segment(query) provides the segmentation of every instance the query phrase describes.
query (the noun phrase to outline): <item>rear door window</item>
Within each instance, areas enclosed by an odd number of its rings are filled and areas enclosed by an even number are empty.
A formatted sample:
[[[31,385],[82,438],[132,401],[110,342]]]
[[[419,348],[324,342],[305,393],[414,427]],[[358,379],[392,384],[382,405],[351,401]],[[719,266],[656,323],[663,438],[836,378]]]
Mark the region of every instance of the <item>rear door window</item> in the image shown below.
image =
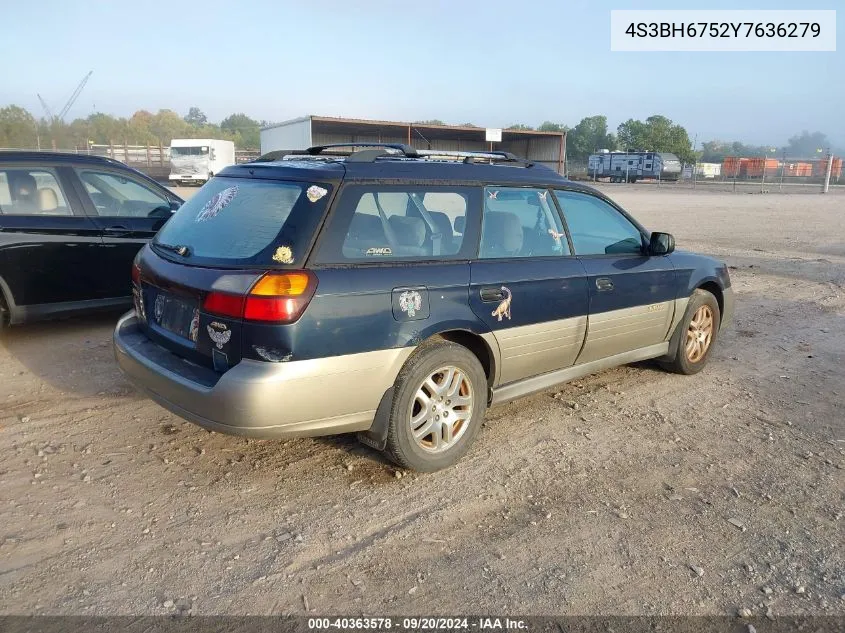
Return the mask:
[[[344,188],[316,259],[321,263],[340,263],[348,261],[375,262],[401,260],[449,260],[470,258],[474,250],[473,240],[465,236],[468,219],[475,216],[480,190],[467,187],[425,187],[390,185],[369,186],[361,185],[350,185]]]
[[[483,259],[537,257],[569,255],[569,248],[560,218],[547,190],[535,188],[491,187],[485,189],[481,245],[479,257]]]
[[[170,214],[170,201],[163,193],[124,174],[114,172],[80,169],[77,173],[99,216],[104,217],[162,217]]]
[[[56,176],[52,171],[45,168],[11,168],[0,170],[0,215],[49,215],[70,216],[72,212]]]
[[[184,246],[188,255],[179,259],[185,263],[201,265],[219,263],[234,265],[264,264],[264,265],[301,263],[325,208],[331,189],[329,185],[287,181],[216,177],[204,186],[179,209],[160,231],[153,243],[159,252],[170,253],[167,247]]]

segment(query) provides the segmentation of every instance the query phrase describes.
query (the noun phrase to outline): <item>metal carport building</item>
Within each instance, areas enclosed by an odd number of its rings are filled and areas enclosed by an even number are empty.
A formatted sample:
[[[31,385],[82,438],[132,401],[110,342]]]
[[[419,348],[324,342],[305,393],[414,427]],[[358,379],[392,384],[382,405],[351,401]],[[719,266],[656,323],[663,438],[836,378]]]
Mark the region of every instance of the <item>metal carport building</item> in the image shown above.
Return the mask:
[[[419,149],[458,151],[487,151],[491,149],[510,152],[516,155],[545,165],[561,174],[565,172],[566,142],[566,132],[545,132],[522,130],[502,130],[502,140],[491,144],[485,140],[485,127],[437,125],[417,123],[338,118],[309,115],[262,128],[260,134],[261,154],[276,150],[295,150],[317,145],[358,142],[389,143],[404,143]]]

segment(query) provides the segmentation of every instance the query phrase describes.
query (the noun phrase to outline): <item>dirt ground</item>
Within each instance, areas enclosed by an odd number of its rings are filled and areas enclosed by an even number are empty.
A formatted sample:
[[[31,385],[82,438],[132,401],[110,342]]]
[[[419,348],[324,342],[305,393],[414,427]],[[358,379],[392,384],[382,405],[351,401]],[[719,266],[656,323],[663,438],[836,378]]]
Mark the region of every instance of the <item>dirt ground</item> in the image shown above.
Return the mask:
[[[845,614],[844,497],[845,485],[845,195],[749,195],[637,186],[603,187],[652,229],[674,232],[679,248],[708,252],[729,261],[737,300],[735,323],[721,337],[707,370],[693,378],[670,375],[647,363],[615,369],[489,411],[477,442],[458,466],[432,475],[403,474],[351,438],[251,441],[206,432],[170,414],[134,391],[114,366],[110,340],[115,315],[19,327],[7,333],[0,350],[0,614],[460,614],[735,614],[743,608],[756,615]]]

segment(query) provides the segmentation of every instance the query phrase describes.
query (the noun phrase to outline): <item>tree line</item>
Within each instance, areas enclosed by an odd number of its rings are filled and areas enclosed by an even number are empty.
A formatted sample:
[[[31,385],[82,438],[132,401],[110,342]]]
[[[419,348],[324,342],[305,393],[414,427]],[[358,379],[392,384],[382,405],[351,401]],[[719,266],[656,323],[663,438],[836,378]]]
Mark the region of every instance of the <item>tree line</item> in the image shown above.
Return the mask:
[[[567,132],[567,158],[576,161],[586,161],[589,155],[601,149],[618,150],[643,150],[675,153],[683,163],[704,162],[721,162],[728,156],[755,157],[775,157],[810,158],[832,150],[837,155],[844,154],[845,150],[832,148],[829,139],[824,133],[804,131],[791,137],[786,146],[748,145],[738,141],[728,142],[717,140],[706,141],[696,148],[685,128],[662,115],[654,115],[643,121],[631,119],[619,125],[615,134],[608,131],[607,118],[601,114],[584,118],[574,128],[548,121],[537,127],[537,131]],[[536,128],[523,124],[515,124],[506,129],[521,130],[532,130]]]
[[[260,128],[269,123],[254,119],[243,113],[232,113],[218,124],[210,122],[200,107],[191,107],[186,115],[181,116],[172,110],[162,109],[155,113],[140,109],[127,119],[98,112],[68,123],[56,118],[37,118],[21,106],[11,105],[0,109],[0,148],[48,148],[70,149],[86,147],[90,144],[169,145],[172,138],[214,138],[232,140],[238,149],[258,149],[260,145]],[[547,120],[536,128],[520,123],[509,126],[510,130],[532,130],[567,133],[567,157],[574,161],[586,161],[589,155],[601,149],[618,150],[641,150],[675,153],[682,162],[720,162],[727,156],[780,156],[808,158],[830,149],[830,143],[825,133],[804,131],[790,138],[784,147],[746,145],[738,141],[730,142],[710,140],[695,148],[686,129],[665,116],[656,114],[643,121],[630,119],[620,124],[614,133],[609,131],[606,116],[598,115],[585,117],[573,127]],[[430,119],[416,124],[446,125],[442,120]],[[463,126],[480,127],[465,122]]]
[[[0,109],[0,148],[35,148],[50,149],[54,144],[57,149],[70,149],[83,148],[91,144],[125,143],[129,145],[169,145],[172,138],[211,138],[232,140],[238,149],[257,149],[259,145],[259,130],[267,122],[255,120],[243,113],[234,113],[225,118],[218,124],[210,123],[206,115],[197,107],[191,107],[186,115],[182,116],[169,109],[162,109],[155,113],[144,110],[137,111],[130,118],[118,117],[102,113],[95,113],[85,118],[78,118],[69,123],[56,118],[37,118],[21,106],[11,105]]]

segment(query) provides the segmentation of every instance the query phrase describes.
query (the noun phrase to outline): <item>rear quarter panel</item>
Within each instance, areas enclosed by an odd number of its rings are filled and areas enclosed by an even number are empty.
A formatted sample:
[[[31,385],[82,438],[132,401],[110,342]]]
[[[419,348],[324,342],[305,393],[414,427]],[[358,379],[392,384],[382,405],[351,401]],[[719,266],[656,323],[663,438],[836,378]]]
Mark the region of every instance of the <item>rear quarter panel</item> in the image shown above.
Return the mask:
[[[244,331],[243,352],[245,357],[268,360],[264,356],[268,351],[279,360],[292,361],[360,353],[379,350],[415,346],[434,334],[449,330],[464,330],[480,334],[490,331],[475,316],[469,307],[469,264],[465,262],[448,263],[317,268],[313,270],[319,280],[316,293],[302,317],[293,325],[279,326],[250,324]],[[423,305],[413,317],[396,308],[396,297],[406,290],[419,293]]]

